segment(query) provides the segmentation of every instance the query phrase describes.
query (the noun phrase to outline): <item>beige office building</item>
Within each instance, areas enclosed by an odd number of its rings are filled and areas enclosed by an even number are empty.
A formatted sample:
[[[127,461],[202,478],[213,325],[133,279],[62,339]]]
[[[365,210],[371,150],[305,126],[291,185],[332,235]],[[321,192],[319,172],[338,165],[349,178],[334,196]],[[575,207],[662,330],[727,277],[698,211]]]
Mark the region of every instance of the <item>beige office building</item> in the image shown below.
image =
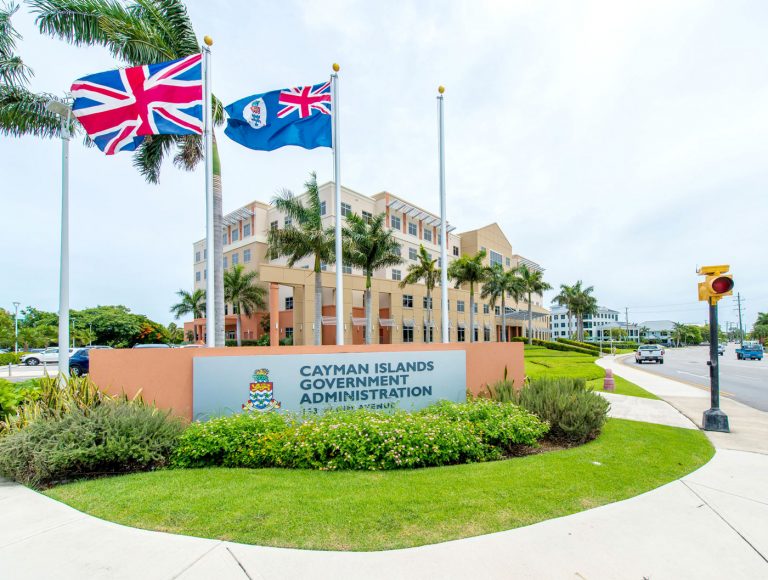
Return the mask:
[[[367,196],[342,186],[342,217],[354,212],[364,217],[385,213],[387,223],[401,246],[402,265],[375,271],[372,290],[373,343],[391,343],[441,341],[440,287],[435,287],[430,318],[425,285],[416,284],[400,289],[399,282],[406,274],[410,264],[415,264],[420,244],[435,258],[440,258],[440,217],[388,192]],[[294,344],[312,344],[314,319],[314,274],[310,258],[288,269],[286,257],[272,260],[267,256],[267,236],[270,228],[281,228],[291,225],[290,219],[268,203],[255,201],[225,216],[224,247],[224,268],[240,263],[248,270],[257,270],[262,284],[279,284],[279,329],[281,338],[291,338]],[[480,299],[480,289],[476,288],[475,329],[470,329],[470,300],[468,287],[455,288],[449,280],[449,341],[469,341],[472,330],[477,341],[500,341],[502,321],[500,303],[492,307],[488,300]],[[508,269],[525,263],[530,269],[543,269],[536,263],[514,253],[510,242],[496,223],[458,234],[448,223],[448,263],[465,253],[469,255],[486,249],[486,265],[497,263]],[[345,344],[364,344],[365,325],[363,299],[365,279],[361,271],[344,266]],[[335,264],[323,264],[322,336],[324,344],[335,344]],[[527,335],[528,303],[523,301],[517,303],[510,299],[507,304],[508,337]],[[543,307],[542,295],[534,295],[532,301],[534,338],[550,338],[549,311]],[[207,276],[205,243],[204,239],[194,243],[194,288],[205,289]],[[319,187],[324,223],[328,226],[335,224],[334,203],[334,184],[329,182]],[[258,339],[265,331],[260,322],[267,312],[243,319],[242,339]],[[204,339],[205,319],[185,324],[185,330],[195,332],[199,341]],[[235,319],[228,305],[225,324],[227,339],[235,339]]]

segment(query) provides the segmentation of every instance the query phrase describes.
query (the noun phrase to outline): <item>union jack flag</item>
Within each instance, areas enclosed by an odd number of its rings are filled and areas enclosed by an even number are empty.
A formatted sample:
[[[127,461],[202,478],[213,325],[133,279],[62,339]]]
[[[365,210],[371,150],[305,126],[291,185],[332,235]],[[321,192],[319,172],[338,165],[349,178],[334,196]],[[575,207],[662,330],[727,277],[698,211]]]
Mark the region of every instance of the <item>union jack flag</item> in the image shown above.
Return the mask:
[[[285,105],[283,109],[279,110],[277,114],[277,118],[283,118],[294,112],[298,112],[300,118],[310,117],[314,110],[322,114],[330,115],[331,111],[329,105],[331,101],[331,83],[329,81],[321,85],[297,87],[282,91],[279,96],[279,105]]]
[[[72,84],[71,91],[74,98],[73,112],[97,146],[108,156],[120,151],[133,151],[139,146],[147,135],[168,134],[174,135],[203,134],[203,98],[201,54],[195,54],[178,60],[97,73],[77,80]]]

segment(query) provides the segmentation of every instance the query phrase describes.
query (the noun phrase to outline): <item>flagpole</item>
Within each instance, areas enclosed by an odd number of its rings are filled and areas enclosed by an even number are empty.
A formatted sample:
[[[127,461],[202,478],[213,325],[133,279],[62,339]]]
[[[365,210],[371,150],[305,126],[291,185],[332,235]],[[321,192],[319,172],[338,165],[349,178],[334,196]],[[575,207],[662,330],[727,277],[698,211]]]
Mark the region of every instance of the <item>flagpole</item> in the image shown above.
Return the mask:
[[[446,203],[445,178],[444,120],[444,86],[438,86],[439,132],[438,145],[439,165],[439,180],[440,214],[441,221],[440,230],[441,242],[440,246],[441,256],[441,333],[443,343],[449,343],[448,288],[447,271],[448,267],[447,256],[447,244]]]
[[[205,262],[207,271],[206,288],[206,346],[212,349],[215,345],[216,331],[215,324],[215,289],[214,214],[212,135],[212,105],[210,63],[211,52],[210,46],[214,43],[210,36],[205,36],[202,48],[203,58],[203,70],[204,150],[205,172],[206,218],[206,247],[207,257]]]
[[[343,279],[342,250],[341,211],[340,162],[339,144],[340,140],[339,132],[338,77],[339,65],[334,62],[333,67],[334,72],[331,76],[332,90],[332,137],[334,168],[335,200],[335,243],[336,265],[336,298],[335,302],[336,318],[336,345],[344,345],[344,321],[343,312],[344,302]]]

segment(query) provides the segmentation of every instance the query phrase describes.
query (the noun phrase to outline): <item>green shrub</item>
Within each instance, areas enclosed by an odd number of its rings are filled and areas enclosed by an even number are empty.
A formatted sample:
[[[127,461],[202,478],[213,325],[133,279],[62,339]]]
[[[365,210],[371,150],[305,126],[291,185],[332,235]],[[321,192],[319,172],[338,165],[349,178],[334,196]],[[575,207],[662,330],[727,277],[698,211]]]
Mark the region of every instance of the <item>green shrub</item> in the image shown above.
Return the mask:
[[[6,366],[9,364],[20,364],[21,360],[21,353],[17,354],[18,353],[0,353],[0,366]]]
[[[177,467],[225,466],[234,467],[280,467],[337,470],[341,469],[372,470],[424,467],[498,459],[518,445],[532,446],[546,433],[548,426],[532,414],[513,404],[480,400],[463,404],[444,402],[414,413],[402,411],[387,413],[366,410],[334,411],[300,420],[296,417],[271,413],[260,415],[241,414],[190,425],[181,437],[170,463]]]
[[[548,349],[562,351],[568,351],[586,354],[594,355],[593,351],[589,349],[553,341],[549,341],[533,338],[531,344],[538,346],[542,346]],[[519,342],[528,343],[528,339],[524,337],[512,337],[511,342]]]
[[[183,428],[180,421],[150,406],[122,399],[106,402],[88,410],[72,407],[68,413],[33,420],[23,428],[11,431],[0,439],[0,474],[28,485],[42,486],[75,478],[153,469],[165,465]]]
[[[0,432],[3,432],[3,427],[10,416],[16,415],[21,404],[26,402],[30,402],[36,399],[39,395],[40,390],[39,381],[34,379],[17,383],[13,383],[4,379],[0,379]]]
[[[606,420],[609,404],[607,400],[586,387],[584,379],[577,379],[566,377],[538,377],[533,379],[517,393],[517,400],[520,405],[550,424],[548,437],[553,440],[571,443],[583,443],[598,436]]]

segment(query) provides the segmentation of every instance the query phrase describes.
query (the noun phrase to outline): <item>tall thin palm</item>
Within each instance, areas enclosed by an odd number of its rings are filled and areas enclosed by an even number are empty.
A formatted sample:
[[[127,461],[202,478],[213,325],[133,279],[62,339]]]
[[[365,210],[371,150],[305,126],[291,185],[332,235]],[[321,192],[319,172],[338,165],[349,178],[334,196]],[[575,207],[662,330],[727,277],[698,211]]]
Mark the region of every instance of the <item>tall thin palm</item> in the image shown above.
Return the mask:
[[[227,303],[233,304],[233,310],[236,315],[236,334],[237,346],[242,346],[241,320],[242,315],[251,316],[255,310],[263,310],[266,306],[265,300],[266,290],[255,283],[258,278],[258,271],[245,272],[243,265],[239,264],[224,273],[224,297]]]
[[[569,338],[572,338],[572,322],[575,299],[578,293],[577,285],[569,286],[561,283],[560,288],[560,293],[552,299],[557,304],[566,308],[566,314],[567,314]]]
[[[516,268],[505,271],[501,264],[495,264],[487,269],[487,278],[483,286],[481,294],[481,298],[489,298],[490,306],[495,309],[497,300],[500,300],[500,305],[502,322],[501,327],[501,342],[507,342],[506,319],[506,296],[508,295],[517,302],[523,297],[524,290],[522,285],[522,281]]]
[[[598,308],[596,299],[592,294],[594,289],[593,285],[582,289],[582,281],[580,280],[574,285],[575,293],[573,299],[573,303],[572,307],[577,319],[577,338],[580,342],[584,340],[584,318],[590,315],[596,314]]]
[[[521,285],[523,293],[527,296],[528,314],[528,343],[532,345],[532,295],[540,295],[545,291],[551,289],[551,285],[543,280],[543,273],[539,270],[531,270],[525,265],[521,265],[518,269],[519,275],[521,279]]]
[[[424,336],[424,342],[431,342],[432,334],[432,322],[433,318],[432,313],[432,294],[436,285],[440,281],[441,270],[437,265],[438,259],[432,259],[422,244],[420,247],[417,256],[417,263],[409,266],[406,276],[399,284],[400,288],[404,288],[408,284],[416,284],[423,280],[426,288],[427,312],[427,331]]]
[[[113,0],[29,0],[41,33],[62,39],[76,46],[102,45],[123,65],[147,65],[181,58],[200,52],[200,46],[185,5],[181,0],[134,0],[124,3]],[[189,171],[193,170],[203,158],[202,136],[155,135],[146,139],[134,154],[134,166],[149,183],[159,183],[162,162],[173,153],[173,161],[176,166]],[[216,346],[224,346],[223,246],[222,235],[223,230],[221,169],[216,140],[214,135],[212,152],[214,207],[214,245],[213,268],[208,267],[214,278],[215,302],[214,333]],[[220,125],[224,120],[222,104],[213,97],[214,125]]]
[[[361,269],[366,277],[365,304],[366,331],[365,336],[366,344],[372,344],[372,309],[371,290],[373,273],[378,269],[399,265],[402,260],[399,246],[392,233],[385,225],[386,215],[382,213],[367,219],[363,218],[356,214],[346,216],[346,226],[342,229],[343,239],[343,254],[347,263]]]
[[[206,308],[205,295],[205,290],[197,289],[190,293],[182,289],[175,293],[181,300],[170,308],[170,311],[174,316],[176,320],[183,316],[191,314],[195,320],[203,317]],[[197,340],[196,326],[195,331],[194,339]]]
[[[288,267],[293,267],[296,263],[306,257],[310,257],[314,260],[315,296],[315,310],[314,341],[317,346],[322,343],[322,285],[321,272],[322,264],[332,262],[334,258],[335,233],[333,227],[323,228],[321,209],[316,175],[313,171],[305,184],[306,192],[306,203],[301,200],[288,190],[284,190],[278,195],[274,197],[272,202],[276,208],[292,218],[292,224],[282,229],[271,229],[268,236],[269,254],[274,257],[288,256]]]
[[[15,52],[16,42],[22,38],[12,26],[12,18],[18,9],[18,5],[11,3],[0,6],[0,135],[19,137],[27,135],[49,138],[60,136],[61,124],[57,116],[46,109],[46,105],[52,101],[62,101],[57,97],[51,94],[31,92],[28,87],[33,72]]]
[[[474,299],[475,285],[483,283],[487,276],[487,270],[483,263],[486,256],[486,250],[481,250],[473,256],[463,255],[459,258],[453,261],[449,266],[447,274],[455,283],[455,287],[458,288],[463,284],[469,284],[470,294],[470,342],[474,342],[474,324],[475,304]]]

